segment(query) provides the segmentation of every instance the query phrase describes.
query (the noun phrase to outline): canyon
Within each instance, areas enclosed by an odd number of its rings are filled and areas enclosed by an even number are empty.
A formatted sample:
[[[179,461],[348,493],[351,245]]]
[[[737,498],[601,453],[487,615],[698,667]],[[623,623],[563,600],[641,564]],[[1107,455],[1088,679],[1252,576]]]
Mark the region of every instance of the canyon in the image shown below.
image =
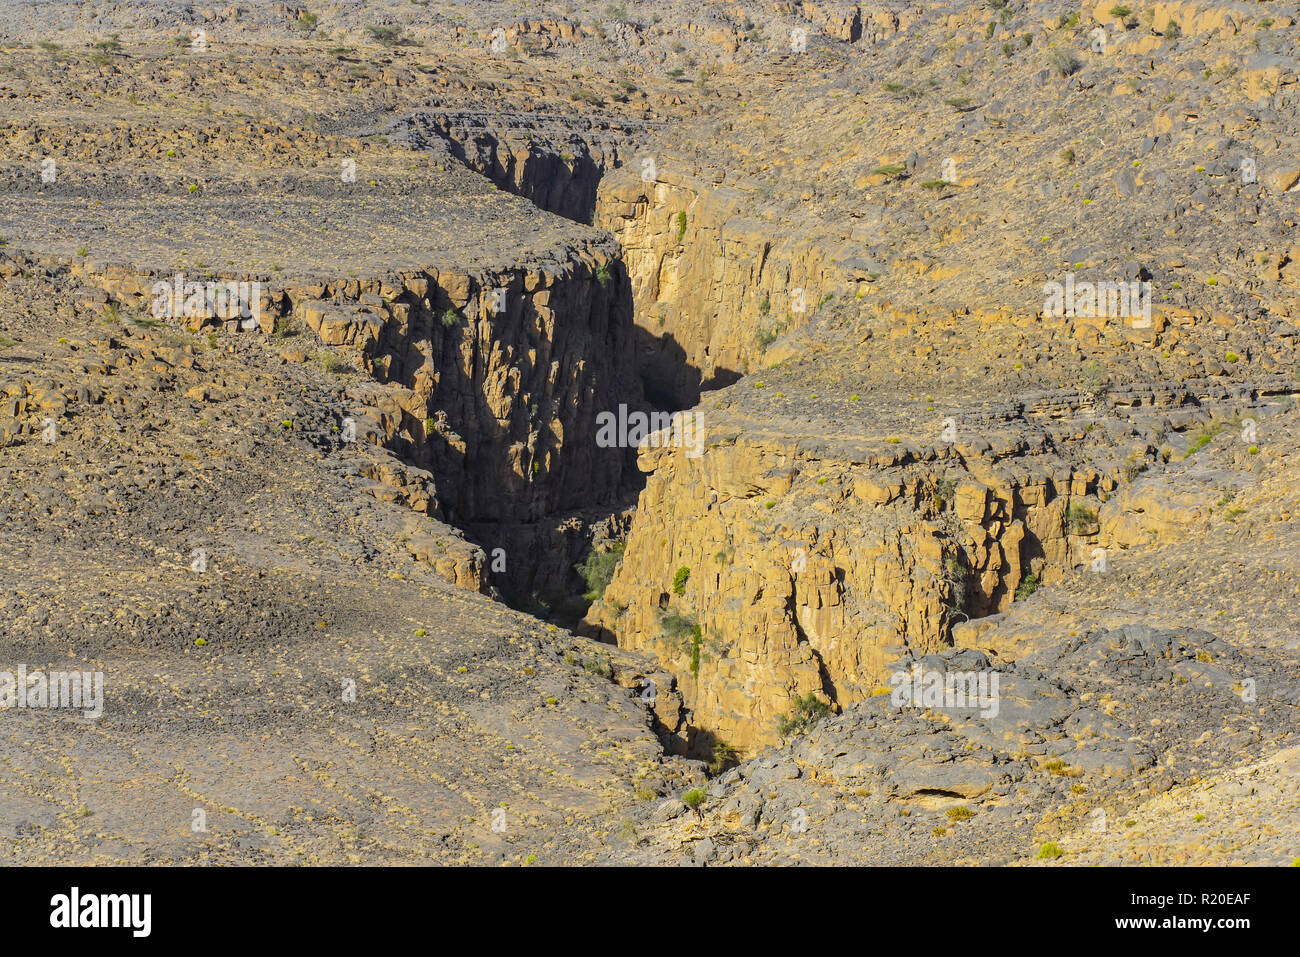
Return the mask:
[[[185,12],[129,1],[107,16],[11,14],[0,71],[0,249],[6,590],[0,661],[78,661],[105,673],[105,716],[93,726],[6,711],[0,855],[16,860],[155,863],[1012,863],[1095,862],[1290,862],[1300,805],[1283,798],[1251,837],[1230,782],[1292,761],[1300,644],[1294,628],[1298,362],[1296,11],[1184,2],[1062,11],[1050,4],[789,4],[500,16],[475,3]],[[899,706],[891,679],[911,667],[1000,678],[997,711]],[[1150,315],[1089,315],[1053,309],[1042,290],[1065,276],[1147,285]],[[151,309],[155,283],[257,282],[256,321],[215,308],[160,318]],[[1211,848],[1168,833],[1202,785],[1222,803]],[[689,421],[695,438],[601,436],[602,415]]]

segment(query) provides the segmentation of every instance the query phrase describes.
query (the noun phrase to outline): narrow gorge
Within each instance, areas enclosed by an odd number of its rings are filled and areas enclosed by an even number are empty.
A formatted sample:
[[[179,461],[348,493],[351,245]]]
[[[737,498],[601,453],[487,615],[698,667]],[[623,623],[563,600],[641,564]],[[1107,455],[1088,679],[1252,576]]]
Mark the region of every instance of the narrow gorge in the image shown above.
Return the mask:
[[[362,467],[373,491],[461,531],[468,543],[415,532],[408,547],[450,581],[623,648],[647,654],[676,678],[658,711],[658,731],[671,752],[724,761],[781,741],[780,721],[810,695],[835,711],[885,691],[894,661],[979,644],[984,619],[1143,537],[1128,533],[1125,484],[1169,457],[1165,435],[1202,424],[1215,408],[1239,407],[1292,387],[1276,375],[1231,387],[1214,379],[1153,382],[1121,389],[1065,387],[991,398],[954,375],[926,386],[944,397],[912,395],[898,383],[925,381],[936,339],[948,341],[949,359],[974,355],[973,339],[1018,354],[1032,335],[1073,342],[1134,332],[996,309],[968,316],[881,298],[875,282],[893,255],[865,233],[813,223],[795,231],[752,216],[753,193],[655,152],[648,127],[609,129],[517,114],[508,123],[423,111],[393,122],[389,133],[401,146],[459,165],[578,227],[529,262],[429,265],[345,278],[325,274],[269,284],[261,299],[263,332],[299,325],[369,380],[343,394],[335,427],[358,447],[387,450]],[[619,410],[692,413],[705,440],[702,456],[668,447],[601,447],[597,416]],[[138,309],[164,271],[81,263],[73,273]],[[778,383],[800,390],[821,381],[831,393],[792,414]],[[610,554],[592,592],[579,567],[592,554]],[[203,313],[186,320],[194,332],[239,321]],[[828,362],[851,373],[830,383],[817,367]]]
[[[0,705],[0,862],[220,864],[830,864],[1285,863],[1295,857],[1296,582],[1300,556],[1300,262],[1296,6],[1167,2],[1120,12],[1038,2],[615,4],[522,12],[501,4],[171,5],[124,0],[111,5],[9,4],[0,59],[0,572],[0,674],[73,669],[105,675],[102,716]]]
[[[920,337],[946,336],[963,353],[972,338],[1023,345],[1024,329],[1073,341],[1117,333],[1081,322],[992,310],[976,321],[879,299],[874,286],[885,254],[859,231],[781,230],[746,214],[754,199],[742,187],[722,186],[619,135],[559,134],[562,124],[491,129],[478,122],[418,117],[401,127],[435,131],[454,158],[543,209],[606,230],[570,274],[440,278],[437,286],[373,287],[358,308],[380,314],[359,327],[309,300],[302,315],[327,343],[359,345],[366,370],[396,387],[372,418],[386,447],[437,477],[441,514],[490,554],[498,546],[508,558],[484,577],[519,607],[571,626],[591,601],[578,631],[650,656],[676,677],[657,725],[668,749],[708,760],[748,754],[781,741],[780,720],[810,694],[836,710],[887,691],[893,662],[958,646],[978,648],[986,623],[1041,587],[1105,563],[1107,553],[1147,542],[1146,507],[1126,489],[1133,479],[1168,459],[1167,430],[1193,430],[1216,415],[1290,391],[1286,378],[1268,375],[1237,387],[1211,378],[1113,388],[1028,390],[1001,400],[950,389],[942,409],[933,397],[903,396],[871,368],[901,348],[922,359],[933,350],[913,347]],[[849,402],[850,415],[764,421],[730,392],[700,401],[750,375],[749,396],[766,387],[758,377],[801,365],[806,325],[819,336],[842,327],[869,364]],[[633,409],[692,410],[706,441],[702,457],[680,448],[600,449],[594,439],[595,415],[623,404]],[[576,568],[586,554],[611,550],[619,557],[607,589],[584,600]],[[448,350],[436,320],[449,307],[471,316],[474,334]],[[501,287],[513,306],[494,316],[491,291]],[[919,375],[905,364],[893,369],[905,379]]]

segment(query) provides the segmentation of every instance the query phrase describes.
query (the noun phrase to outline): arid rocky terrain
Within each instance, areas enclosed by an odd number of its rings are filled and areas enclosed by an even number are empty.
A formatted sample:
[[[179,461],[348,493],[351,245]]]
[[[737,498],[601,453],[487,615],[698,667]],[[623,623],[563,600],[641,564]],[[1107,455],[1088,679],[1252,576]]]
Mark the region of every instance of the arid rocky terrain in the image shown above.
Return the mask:
[[[1300,859],[1300,528],[1300,54],[1300,5],[1274,2],[1073,5],[1035,0],[851,3],[232,3],[5,1],[0,18],[0,863],[349,864],[1289,864]],[[5,700],[3,677],[20,670],[103,674],[103,715]]]

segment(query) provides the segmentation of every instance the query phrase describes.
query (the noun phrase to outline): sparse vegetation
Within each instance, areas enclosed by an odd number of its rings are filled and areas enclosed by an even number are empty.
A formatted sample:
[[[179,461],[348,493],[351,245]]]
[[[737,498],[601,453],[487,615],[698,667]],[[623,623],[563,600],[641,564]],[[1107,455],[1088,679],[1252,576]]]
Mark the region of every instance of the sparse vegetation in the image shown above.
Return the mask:
[[[707,793],[706,789],[697,787],[686,790],[682,795],[682,801],[690,810],[694,811],[697,815],[701,814],[701,809],[707,798]]]
[[[1226,424],[1221,422],[1213,422],[1202,426],[1194,436],[1187,450],[1183,455],[1184,460],[1189,459],[1207,445],[1226,428]]]
[[[583,668],[588,672],[604,678],[608,680],[612,680],[614,676],[614,672],[611,661],[608,656],[598,655],[594,655],[583,659]]]
[[[382,45],[392,47],[402,45],[408,41],[404,40],[402,26],[369,25],[365,28],[371,38]]]
[[[754,339],[755,345],[759,352],[764,352],[776,341],[779,336],[779,332],[777,328],[761,329],[756,332]]]
[[[954,500],[957,486],[957,478],[949,476],[936,478],[932,500],[933,505],[937,510],[941,510]]]
[[[777,730],[782,737],[789,737],[805,734],[811,730],[825,717],[831,713],[830,707],[812,692],[808,693],[795,699],[792,711],[778,718]]]
[[[882,90],[900,100],[907,100],[918,99],[924,96],[923,91],[904,84],[891,81],[887,81],[882,84]]]
[[[703,628],[693,617],[674,612],[665,614],[660,618],[660,625],[665,637],[680,644],[689,661],[689,670],[697,680],[703,653]]]
[[[711,777],[715,777],[723,773],[730,768],[736,766],[740,760],[739,755],[735,748],[720,738],[716,738],[713,742],[713,749],[707,772]]]
[[[690,575],[690,571],[689,567],[683,566],[677,569],[672,582],[672,593],[676,595],[681,596],[685,594],[685,587]]]
[[[575,567],[584,580],[588,589],[584,597],[589,601],[595,601],[602,597],[612,580],[615,571],[624,554],[626,547],[626,541],[617,541],[604,550],[592,549],[583,561]]]
[[[1097,396],[1103,393],[1109,380],[1107,375],[1099,360],[1092,360],[1081,367],[1079,378],[1081,391],[1090,396]]]
[[[1084,527],[1094,524],[1097,519],[1096,512],[1089,508],[1083,502],[1072,501],[1066,512],[1066,519],[1067,525],[1072,532],[1077,532]]]
[[[1048,56],[1048,66],[1054,70],[1063,78],[1069,78],[1081,68],[1081,64],[1076,54],[1071,50],[1062,47],[1052,48]]]

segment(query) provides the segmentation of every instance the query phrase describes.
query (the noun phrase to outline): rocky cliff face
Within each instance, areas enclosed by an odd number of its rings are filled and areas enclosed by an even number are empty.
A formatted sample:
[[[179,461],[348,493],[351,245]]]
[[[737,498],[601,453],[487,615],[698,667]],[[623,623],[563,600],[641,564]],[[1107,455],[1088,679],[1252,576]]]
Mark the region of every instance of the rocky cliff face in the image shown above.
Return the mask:
[[[555,512],[614,501],[625,488],[626,450],[600,448],[595,441],[597,413],[622,401],[638,402],[631,364],[629,302],[610,249],[596,249],[574,256],[562,271],[516,269],[482,277],[447,271],[394,277],[392,281],[306,289],[309,298],[295,306],[295,313],[329,345],[350,346],[391,398],[380,425],[386,440],[406,459],[437,474],[444,509],[452,521],[534,520]]]
[[[706,403],[696,412],[705,423],[705,454],[694,459],[679,448],[644,448],[638,463],[648,476],[615,579],[587,616],[590,628],[625,647],[650,651],[678,676],[699,753],[721,740],[746,752],[778,740],[778,719],[809,692],[838,708],[869,697],[886,687],[888,664],[902,656],[931,654],[953,644],[954,631],[1003,612],[1038,588],[1080,571],[1105,574],[1108,559],[1177,521],[1178,501],[1127,494],[1129,481],[1170,455],[1163,436],[1205,419],[1205,409],[1259,397],[1269,388],[1238,389],[1209,380],[1142,387],[1110,396],[1102,410],[1091,396],[1067,390],[1029,394],[952,416],[953,435],[863,434],[861,421],[839,436],[834,425],[780,420],[765,422]],[[1284,392],[1292,386],[1278,379],[1270,388]],[[1109,414],[1122,420],[1098,430]]]
[[[630,141],[643,134],[644,129],[632,123],[617,124],[582,116],[535,113],[510,115],[495,111],[420,110],[391,124],[387,132],[390,139],[420,150],[443,151],[503,189],[533,201],[541,209],[590,225],[602,176],[618,164]]]
[[[616,578],[588,619],[629,647],[650,650],[679,675],[694,724],[745,750],[776,741],[777,718],[790,710],[790,700],[811,692],[841,706],[865,698],[885,683],[884,666],[907,648],[921,655],[948,646],[953,623],[1006,608],[1030,574],[1050,581],[1095,542],[1095,527],[1066,521],[1070,504],[1114,487],[1114,481],[1085,469],[1055,474],[1058,462],[981,459],[973,449],[822,441],[761,431],[734,434],[735,425],[722,420],[711,429],[707,456],[694,460],[675,449],[646,450],[639,463],[649,476]],[[680,594],[673,588],[680,569],[688,570]]]
[[[703,390],[729,385],[760,361],[767,344],[780,333],[803,324],[816,311],[825,292],[838,284],[838,271],[828,262],[825,242],[793,236],[744,215],[744,194],[732,188],[708,185],[674,167],[655,165],[654,170],[626,167],[607,175],[600,192],[594,224],[609,230],[618,239],[635,296],[639,362],[647,391],[664,405],[680,408],[695,404]]]
[[[368,467],[367,473],[414,509],[467,529],[488,553],[487,564],[499,585],[527,594],[538,587],[558,588],[586,547],[592,525],[607,518],[637,488],[631,450],[597,445],[597,414],[623,403],[637,409],[642,399],[632,364],[630,290],[610,242],[573,247],[564,263],[470,273],[462,269],[424,268],[373,279],[328,281],[274,288],[262,294],[261,332],[301,322],[329,349],[314,359],[367,372],[372,381],[348,388],[337,414],[346,440],[381,445],[397,457]],[[119,269],[85,277],[131,308],[145,307],[156,277]],[[213,328],[242,329],[248,321],[204,310],[183,320],[194,331]],[[312,358],[303,348],[290,348],[287,355],[298,362]],[[467,585],[481,586],[483,577],[458,575]]]

